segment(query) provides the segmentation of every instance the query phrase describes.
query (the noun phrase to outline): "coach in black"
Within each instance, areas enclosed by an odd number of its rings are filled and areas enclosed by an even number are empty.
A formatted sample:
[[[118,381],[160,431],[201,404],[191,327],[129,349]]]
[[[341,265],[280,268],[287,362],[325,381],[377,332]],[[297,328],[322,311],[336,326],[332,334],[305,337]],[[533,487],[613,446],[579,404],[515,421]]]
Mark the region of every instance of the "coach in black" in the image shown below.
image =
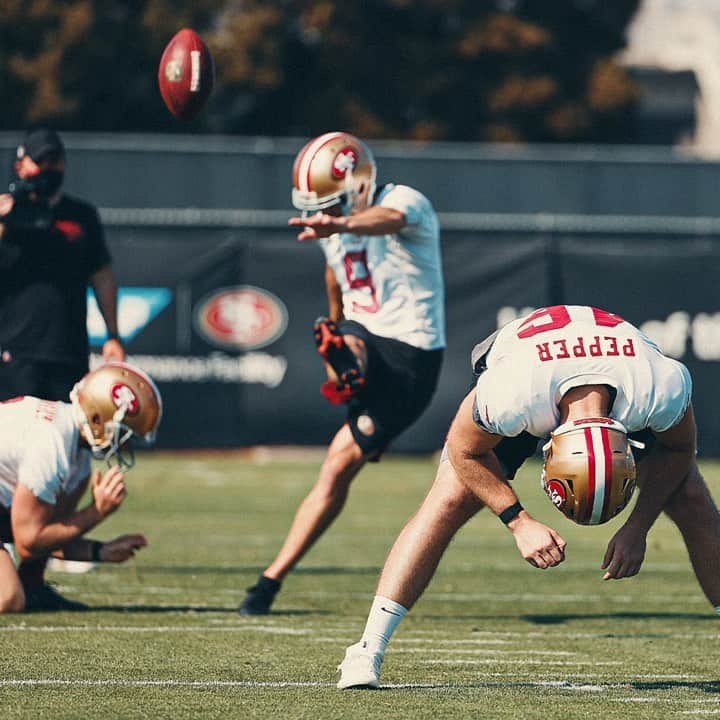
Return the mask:
[[[27,131],[17,150],[8,193],[0,195],[0,400],[20,395],[33,395],[47,399],[66,400],[73,384],[88,371],[87,286],[92,286],[110,337],[103,346],[104,360],[124,360],[124,351],[118,335],[117,316],[117,287],[100,219],[94,206],[61,192],[65,168],[65,150],[59,134],[49,128],[36,128]]]

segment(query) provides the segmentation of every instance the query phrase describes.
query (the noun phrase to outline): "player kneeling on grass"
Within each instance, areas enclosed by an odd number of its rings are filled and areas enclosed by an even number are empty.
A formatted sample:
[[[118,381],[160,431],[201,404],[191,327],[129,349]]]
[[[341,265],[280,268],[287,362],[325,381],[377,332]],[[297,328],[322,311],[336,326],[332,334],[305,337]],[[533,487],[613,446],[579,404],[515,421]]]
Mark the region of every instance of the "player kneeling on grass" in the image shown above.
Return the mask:
[[[135,437],[148,444],[153,441],[162,413],[160,394],[151,379],[141,371],[125,363],[112,362],[92,371],[76,384],[70,395],[71,403],[48,401],[33,397],[20,397],[0,404],[0,613],[36,610],[83,610],[85,605],[62,597],[44,581],[45,566],[49,555],[65,559],[123,563],[147,542],[142,534],[123,535],[108,542],[87,539],[85,535],[121,506],[127,494],[123,473],[134,465],[134,452],[129,440]],[[96,458],[105,460],[109,469],[103,474],[97,469],[91,478],[90,453]],[[76,507],[90,481],[93,498],[85,508]],[[19,560],[18,567],[1,543],[14,543]]]
[[[636,328],[612,313],[585,306],[552,306],[513,321],[475,348],[471,358],[477,384],[462,402],[452,423],[434,483],[419,509],[401,532],[384,565],[362,639],[345,651],[338,688],[377,687],[385,649],[396,626],[425,590],[444,552],[457,530],[486,505],[512,533],[522,557],[537,569],[548,569],[564,561],[566,543],[556,531],[532,518],[522,507],[509,482],[525,459],[535,452],[539,438],[547,437],[542,484],[551,501],[571,520],[588,525],[604,523],[622,510],[630,500],[636,480],[640,490],[636,505],[610,541],[601,565],[604,580],[628,578],[639,573],[645,554],[647,533],[663,511],[680,529],[698,580],[709,601],[720,613],[720,516],[696,464],[696,431],[691,402],[691,377],[683,364],[666,357]]]

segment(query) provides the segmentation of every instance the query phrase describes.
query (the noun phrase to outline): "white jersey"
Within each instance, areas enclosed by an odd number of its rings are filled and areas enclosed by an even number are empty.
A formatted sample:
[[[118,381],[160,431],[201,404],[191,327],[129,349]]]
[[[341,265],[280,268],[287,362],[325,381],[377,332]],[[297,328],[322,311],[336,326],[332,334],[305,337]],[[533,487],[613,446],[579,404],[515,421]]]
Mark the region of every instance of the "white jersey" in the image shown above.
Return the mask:
[[[79,448],[78,430],[72,414],[72,406],[68,403],[46,401],[28,396],[0,403],[0,505],[10,508],[16,487],[20,484],[32,491],[35,496],[46,503],[55,504],[59,495],[72,493],[90,473],[90,452]]]
[[[629,432],[650,429],[657,432],[665,431],[679,422],[690,402],[692,385],[688,370],[684,365],[663,355],[654,343],[635,327],[618,316],[596,308],[560,305],[541,309],[527,316],[511,322],[500,330],[485,360],[487,369],[477,378],[475,421],[491,433],[511,437],[526,431],[538,437],[547,436],[560,422],[559,401],[571,389],[582,385],[603,384],[615,388],[616,394],[609,416],[623,424]]]
[[[342,292],[344,317],[358,322],[375,334],[400,340],[417,348],[429,350],[445,347],[444,288],[440,248],[438,218],[429,200],[419,192],[407,186],[389,184],[380,190],[374,204],[397,210],[405,215],[407,224],[399,233],[377,236],[360,236],[349,233],[335,234],[319,241],[328,264],[334,272]]]

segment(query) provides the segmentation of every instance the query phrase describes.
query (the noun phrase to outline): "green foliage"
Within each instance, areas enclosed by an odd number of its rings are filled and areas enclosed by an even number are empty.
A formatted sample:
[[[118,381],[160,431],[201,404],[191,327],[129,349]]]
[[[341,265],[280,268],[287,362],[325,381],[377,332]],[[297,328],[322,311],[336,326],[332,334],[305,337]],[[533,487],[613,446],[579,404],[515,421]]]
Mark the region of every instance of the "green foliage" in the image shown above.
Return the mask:
[[[53,122],[60,127],[90,130],[187,130],[171,118],[162,105],[156,86],[157,62],[168,39],[182,27],[192,27],[203,35],[216,60],[217,88],[207,110],[191,127],[200,131],[281,135],[310,135],[341,127],[363,136],[445,140],[519,141],[631,141],[631,115],[636,89],[612,57],[624,45],[624,31],[640,0],[555,0],[415,0],[238,0],[182,2],[178,0],[71,0],[67,2],[0,0],[0,64],[5,70],[0,92],[3,125],[9,128],[37,121]]]

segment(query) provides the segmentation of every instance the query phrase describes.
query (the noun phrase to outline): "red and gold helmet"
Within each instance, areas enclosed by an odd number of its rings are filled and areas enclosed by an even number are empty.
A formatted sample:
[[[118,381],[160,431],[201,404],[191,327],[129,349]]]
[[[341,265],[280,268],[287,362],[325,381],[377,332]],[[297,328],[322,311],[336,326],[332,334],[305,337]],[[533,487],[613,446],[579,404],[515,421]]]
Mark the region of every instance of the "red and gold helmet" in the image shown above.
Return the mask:
[[[544,463],[541,480],[543,488],[554,505],[569,519],[581,525],[595,525],[605,523],[624,509],[629,502],[635,489],[636,469],[631,447],[643,445],[628,438],[626,430],[622,424],[610,418],[589,418],[565,422],[551,434],[551,440],[543,447]]]
[[[133,436],[145,445],[153,444],[162,415],[162,401],[159,391],[149,376],[139,369],[123,362],[109,362],[86,374],[74,387],[70,394],[70,398],[81,434],[90,447],[93,456],[110,464],[113,459],[124,469],[128,469],[134,465],[134,453],[128,442]]]
[[[306,144],[296,157],[293,168],[293,179],[292,202],[294,207],[306,214],[312,214],[340,204],[344,216],[355,210],[362,210],[372,202],[376,185],[376,166],[372,153],[365,143],[354,136],[344,132],[330,132],[317,137]]]

